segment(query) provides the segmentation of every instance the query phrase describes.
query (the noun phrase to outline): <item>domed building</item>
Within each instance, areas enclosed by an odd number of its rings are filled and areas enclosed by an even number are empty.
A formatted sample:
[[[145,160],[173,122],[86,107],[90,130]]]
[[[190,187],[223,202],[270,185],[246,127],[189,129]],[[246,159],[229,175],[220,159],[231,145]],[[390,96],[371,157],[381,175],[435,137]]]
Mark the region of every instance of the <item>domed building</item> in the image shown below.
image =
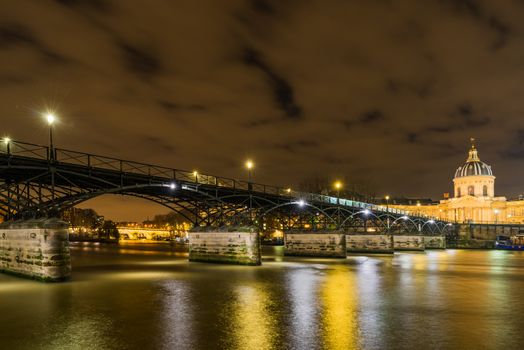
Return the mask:
[[[430,205],[404,205],[395,207],[408,211],[416,215],[425,215],[453,222],[488,223],[524,223],[524,200],[507,201],[506,196],[495,197],[495,178],[491,166],[481,161],[473,139],[471,139],[471,146],[465,163],[456,169],[453,180],[454,190],[454,197],[441,200],[438,204]]]

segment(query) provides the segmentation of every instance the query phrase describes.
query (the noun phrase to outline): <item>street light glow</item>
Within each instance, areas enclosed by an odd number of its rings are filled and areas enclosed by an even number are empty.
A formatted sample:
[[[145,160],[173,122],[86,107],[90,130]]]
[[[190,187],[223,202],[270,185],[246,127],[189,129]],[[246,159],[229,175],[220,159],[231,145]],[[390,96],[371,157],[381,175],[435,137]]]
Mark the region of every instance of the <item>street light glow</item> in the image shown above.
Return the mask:
[[[371,213],[369,209],[365,209],[363,212],[364,215],[369,215]]]
[[[385,198],[387,201],[391,198],[390,197],[389,195],[386,195]]]
[[[304,204],[306,204],[304,200],[299,200],[298,203],[299,206],[302,207],[306,205]]]
[[[193,175],[196,177],[198,174],[199,173],[195,170],[194,172],[193,170]]]
[[[342,189],[342,183],[340,181],[336,181],[334,184],[335,187],[338,191],[341,187]]]
[[[4,137],[4,139],[3,140],[6,145],[10,143],[11,141],[12,140],[8,137]]]
[[[169,185],[170,189],[174,190],[176,188],[176,184],[174,183],[172,183]]]
[[[434,224],[436,222],[432,219],[427,221],[429,222],[427,223],[431,224]]]
[[[49,125],[52,125],[56,120],[56,118],[54,114],[50,113],[49,113],[47,114],[46,115],[46,119]]]
[[[254,165],[252,161],[250,160],[246,161],[246,165],[245,163],[247,169],[252,169]]]

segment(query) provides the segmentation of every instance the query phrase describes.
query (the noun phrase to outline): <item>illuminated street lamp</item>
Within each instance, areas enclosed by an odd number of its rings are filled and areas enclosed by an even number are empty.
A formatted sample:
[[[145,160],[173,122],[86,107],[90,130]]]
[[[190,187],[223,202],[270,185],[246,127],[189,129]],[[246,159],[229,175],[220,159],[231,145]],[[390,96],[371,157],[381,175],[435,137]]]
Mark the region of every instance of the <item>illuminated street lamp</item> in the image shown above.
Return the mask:
[[[247,160],[245,164],[246,167],[248,171],[248,182],[251,183],[251,173],[254,166],[254,164],[251,160]]]
[[[499,209],[495,209],[494,211],[495,217],[495,224],[499,223],[498,222],[498,215],[500,212],[500,210]]]
[[[198,182],[198,173],[195,169],[195,171],[193,171],[193,175],[195,179],[195,182]]]
[[[56,119],[55,115],[51,113],[47,113],[45,116],[47,122],[49,126],[49,137],[50,151],[50,155],[51,159],[54,159],[54,153],[53,134],[53,125],[56,121]]]
[[[8,137],[4,137],[3,141],[6,147],[6,150],[7,154],[10,154],[10,145],[11,139]]]
[[[389,202],[390,196],[388,195],[385,196],[386,204],[386,212],[389,213]],[[386,214],[387,216],[387,231],[389,231],[390,227],[390,219],[388,214]]]
[[[336,181],[334,184],[334,186],[337,192],[337,228],[340,229],[341,218],[340,201],[340,189],[342,188],[342,184],[341,181]]]

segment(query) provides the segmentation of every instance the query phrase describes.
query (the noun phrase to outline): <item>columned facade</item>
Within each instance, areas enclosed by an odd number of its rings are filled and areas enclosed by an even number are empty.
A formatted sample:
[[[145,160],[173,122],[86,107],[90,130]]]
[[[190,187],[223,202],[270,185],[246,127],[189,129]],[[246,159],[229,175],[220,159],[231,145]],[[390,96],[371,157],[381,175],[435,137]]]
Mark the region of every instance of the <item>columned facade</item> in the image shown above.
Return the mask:
[[[524,200],[509,201],[504,197],[495,195],[495,177],[490,166],[480,160],[478,153],[472,138],[472,143],[465,163],[457,168],[453,181],[454,189],[454,198],[445,199],[434,205],[394,206],[408,211],[414,215],[425,215],[449,221],[458,222],[491,223],[524,223]]]

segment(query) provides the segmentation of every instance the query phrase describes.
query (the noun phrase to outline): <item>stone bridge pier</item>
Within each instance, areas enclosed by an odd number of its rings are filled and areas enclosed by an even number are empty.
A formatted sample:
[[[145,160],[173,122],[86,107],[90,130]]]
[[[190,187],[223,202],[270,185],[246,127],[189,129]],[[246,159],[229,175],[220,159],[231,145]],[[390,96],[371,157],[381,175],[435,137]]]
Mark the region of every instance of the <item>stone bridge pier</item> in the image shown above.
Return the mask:
[[[71,274],[71,264],[68,237],[68,224],[56,218],[38,219],[19,221],[11,221],[0,224],[0,271],[6,273],[48,282],[67,280]]]

